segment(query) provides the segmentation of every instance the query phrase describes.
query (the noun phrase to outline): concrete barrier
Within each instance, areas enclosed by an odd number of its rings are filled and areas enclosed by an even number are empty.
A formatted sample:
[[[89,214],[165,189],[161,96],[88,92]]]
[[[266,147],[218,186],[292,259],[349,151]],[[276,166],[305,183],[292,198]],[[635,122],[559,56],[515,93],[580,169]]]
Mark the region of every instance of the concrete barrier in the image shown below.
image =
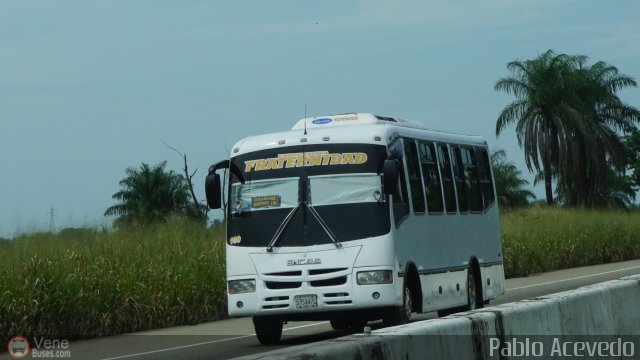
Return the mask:
[[[640,285],[640,275],[635,275],[574,290],[454,315],[445,318],[429,320],[373,331],[369,334],[359,334],[243,357],[238,359],[489,359],[552,357],[560,358],[598,355],[598,351],[605,351],[604,357],[627,358],[640,358]]]

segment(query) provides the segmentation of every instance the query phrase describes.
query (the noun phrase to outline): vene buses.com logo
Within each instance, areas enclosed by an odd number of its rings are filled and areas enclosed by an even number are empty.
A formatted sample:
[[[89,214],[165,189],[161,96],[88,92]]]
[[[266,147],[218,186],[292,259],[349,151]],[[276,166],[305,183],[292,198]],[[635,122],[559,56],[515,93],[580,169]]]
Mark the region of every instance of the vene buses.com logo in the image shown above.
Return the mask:
[[[24,358],[28,356],[30,351],[30,345],[28,339],[22,336],[15,336],[10,339],[7,345],[8,354],[14,358]]]
[[[71,352],[69,349],[69,341],[65,339],[50,339],[42,337],[31,337],[31,341],[27,338],[23,336],[13,336],[6,345],[6,349],[10,357],[20,359],[29,357],[32,358],[71,358]]]

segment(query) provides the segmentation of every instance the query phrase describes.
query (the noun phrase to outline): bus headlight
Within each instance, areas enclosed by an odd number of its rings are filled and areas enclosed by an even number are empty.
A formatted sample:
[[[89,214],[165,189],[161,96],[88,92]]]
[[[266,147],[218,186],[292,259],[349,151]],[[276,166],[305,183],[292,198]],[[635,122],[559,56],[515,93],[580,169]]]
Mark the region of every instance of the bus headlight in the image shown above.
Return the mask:
[[[229,294],[251,293],[255,292],[256,288],[256,283],[254,279],[248,279],[244,280],[233,280],[228,282],[228,290]]]
[[[391,270],[376,270],[378,271],[373,271],[357,272],[357,283],[360,285],[383,284],[387,284],[392,283],[393,278]]]

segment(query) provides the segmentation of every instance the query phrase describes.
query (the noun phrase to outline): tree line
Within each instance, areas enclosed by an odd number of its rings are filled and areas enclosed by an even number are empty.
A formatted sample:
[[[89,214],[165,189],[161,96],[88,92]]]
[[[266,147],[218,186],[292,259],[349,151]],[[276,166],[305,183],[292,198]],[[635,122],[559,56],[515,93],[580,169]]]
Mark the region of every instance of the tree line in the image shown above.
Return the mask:
[[[640,130],[636,127],[640,119],[640,112],[634,107],[623,102],[616,93],[625,88],[637,87],[636,81],[630,76],[619,73],[617,68],[602,61],[589,64],[587,56],[559,54],[549,50],[532,59],[510,61],[506,66],[511,75],[497,80],[493,89],[511,94],[515,99],[501,110],[496,122],[496,137],[502,135],[507,128],[515,124],[515,134],[521,148],[524,152],[527,169],[536,174],[536,181],[544,182],[546,205],[560,204],[571,207],[613,207],[629,208],[635,205],[636,192],[640,190]],[[111,197],[119,202],[105,210],[105,216],[116,216],[115,226],[143,225],[164,220],[174,216],[185,216],[206,222],[208,208],[197,200],[191,180],[195,173],[189,174],[185,155],[166,145],[184,158],[184,176],[166,168],[166,161],[152,166],[144,163],[138,168],[126,168],[126,177],[119,182],[121,189]],[[535,195],[526,188],[529,184],[514,163],[508,160],[505,150],[497,150],[492,153],[491,160],[498,199],[503,207],[525,206],[535,199]]]

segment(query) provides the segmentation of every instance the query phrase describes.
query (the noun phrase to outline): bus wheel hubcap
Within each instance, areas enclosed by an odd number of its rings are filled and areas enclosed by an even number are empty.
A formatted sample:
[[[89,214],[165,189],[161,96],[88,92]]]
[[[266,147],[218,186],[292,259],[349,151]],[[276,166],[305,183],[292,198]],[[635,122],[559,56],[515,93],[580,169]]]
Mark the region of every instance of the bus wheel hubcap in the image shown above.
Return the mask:
[[[469,306],[470,310],[476,309],[476,298],[475,283],[474,278],[472,274],[471,273],[468,277],[468,298]]]
[[[410,316],[412,311],[412,305],[411,292],[409,288],[405,286],[404,297],[404,309],[407,320]]]

